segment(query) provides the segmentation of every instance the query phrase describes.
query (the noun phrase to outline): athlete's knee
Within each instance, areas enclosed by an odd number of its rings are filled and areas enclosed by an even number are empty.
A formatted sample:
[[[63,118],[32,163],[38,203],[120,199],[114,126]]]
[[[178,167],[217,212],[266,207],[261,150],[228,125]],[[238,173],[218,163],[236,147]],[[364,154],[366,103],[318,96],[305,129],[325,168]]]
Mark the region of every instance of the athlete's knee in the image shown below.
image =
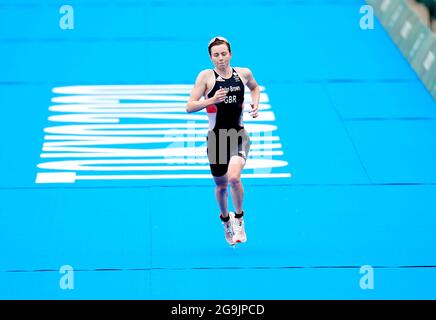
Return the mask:
[[[236,175],[230,175],[229,178],[229,182],[231,185],[232,186],[238,186],[241,182],[240,176],[235,174]]]
[[[224,180],[223,181],[217,182],[216,183],[216,190],[221,191],[226,191],[228,186],[228,182]]]

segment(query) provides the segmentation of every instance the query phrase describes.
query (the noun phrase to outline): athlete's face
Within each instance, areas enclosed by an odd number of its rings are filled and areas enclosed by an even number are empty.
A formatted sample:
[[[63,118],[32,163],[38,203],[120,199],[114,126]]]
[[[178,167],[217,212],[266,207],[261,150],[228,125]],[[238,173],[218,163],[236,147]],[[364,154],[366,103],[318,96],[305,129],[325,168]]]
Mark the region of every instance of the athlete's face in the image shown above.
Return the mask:
[[[226,69],[229,65],[231,57],[231,53],[230,53],[226,44],[220,44],[222,45],[217,45],[212,47],[211,50],[211,59],[216,68],[221,69]]]

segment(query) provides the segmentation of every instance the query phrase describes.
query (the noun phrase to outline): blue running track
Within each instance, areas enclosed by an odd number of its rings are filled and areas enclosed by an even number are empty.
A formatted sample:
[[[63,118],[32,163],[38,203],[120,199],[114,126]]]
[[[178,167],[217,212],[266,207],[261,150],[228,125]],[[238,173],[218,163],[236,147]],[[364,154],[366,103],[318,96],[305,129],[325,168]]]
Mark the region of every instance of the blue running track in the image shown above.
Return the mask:
[[[436,299],[436,104],[377,20],[373,31],[359,29],[361,0],[179,1],[72,0],[74,30],[60,29],[62,0],[0,0],[0,299]],[[206,124],[205,112],[186,114],[184,107],[198,71],[212,66],[207,53],[207,43],[213,35],[223,35],[232,42],[233,66],[250,67],[262,88],[259,118],[244,117],[253,142],[244,176],[247,243],[230,249],[225,242],[204,147]],[[74,289],[62,289],[62,266],[71,266],[74,273]]]

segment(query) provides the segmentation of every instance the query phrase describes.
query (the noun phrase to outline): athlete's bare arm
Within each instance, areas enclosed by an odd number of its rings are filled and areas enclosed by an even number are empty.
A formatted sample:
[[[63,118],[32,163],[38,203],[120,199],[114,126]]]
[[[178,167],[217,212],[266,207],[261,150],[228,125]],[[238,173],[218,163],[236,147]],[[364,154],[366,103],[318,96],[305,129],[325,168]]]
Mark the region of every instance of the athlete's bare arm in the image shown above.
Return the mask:
[[[251,97],[252,103],[252,108],[251,113],[250,111],[252,117],[255,118],[258,116],[258,108],[260,96],[260,89],[250,69],[246,68],[241,68],[242,72],[244,76],[247,81],[246,85],[250,90]]]
[[[217,90],[214,96],[211,98],[200,100],[205,93],[207,84],[208,76],[210,76],[210,71],[206,70],[202,70],[199,74],[196,79],[194,87],[191,92],[191,94],[186,107],[186,111],[189,113],[194,112],[201,110],[210,105],[218,103],[223,102],[226,96],[226,91],[223,89]]]

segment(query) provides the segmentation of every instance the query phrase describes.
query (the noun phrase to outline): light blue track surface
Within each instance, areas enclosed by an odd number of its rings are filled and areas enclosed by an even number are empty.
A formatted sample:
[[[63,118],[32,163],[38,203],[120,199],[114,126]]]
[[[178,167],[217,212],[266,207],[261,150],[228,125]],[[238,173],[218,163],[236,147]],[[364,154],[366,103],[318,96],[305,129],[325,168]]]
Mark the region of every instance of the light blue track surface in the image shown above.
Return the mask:
[[[61,30],[58,24],[61,1],[0,1],[0,166],[0,299],[436,299],[436,104],[377,20],[374,30],[361,31],[359,8],[365,3],[359,0],[249,1],[189,1],[189,5],[181,1],[71,1],[75,15],[75,30]],[[244,178],[247,243],[232,249],[226,245],[218,215],[212,179],[83,180],[74,183],[35,184],[44,143],[44,128],[55,126],[50,120],[52,99],[61,95],[52,92],[53,88],[80,85],[144,85],[193,84],[199,70],[211,67],[207,54],[207,41],[217,33],[232,41],[233,66],[249,66],[268,96],[283,154],[279,158],[289,164],[272,172],[291,173],[291,178]],[[374,267],[374,290],[361,290],[359,268],[365,264]],[[61,290],[59,268],[70,264],[75,270],[73,290]],[[123,118],[120,124],[136,122]],[[152,119],[141,123],[159,123]]]

